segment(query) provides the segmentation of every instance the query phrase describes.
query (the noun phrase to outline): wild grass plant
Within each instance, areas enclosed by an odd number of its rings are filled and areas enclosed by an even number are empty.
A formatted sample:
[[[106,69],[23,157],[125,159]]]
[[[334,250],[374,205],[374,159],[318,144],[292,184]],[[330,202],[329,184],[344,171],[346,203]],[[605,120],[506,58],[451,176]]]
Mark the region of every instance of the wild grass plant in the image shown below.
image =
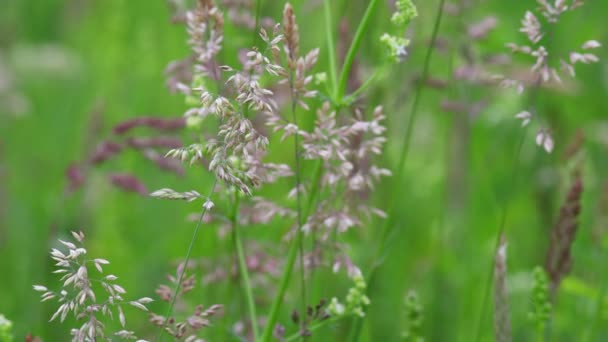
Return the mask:
[[[606,277],[599,272],[605,252],[605,161],[605,119],[598,113],[606,87],[601,83],[602,37],[596,10],[606,5],[563,0],[522,3],[510,7],[494,1],[296,1],[292,3],[237,0],[167,1],[167,6],[113,0],[103,3],[47,5],[42,10],[65,11],[64,46],[37,50],[7,39],[8,60],[0,100],[10,101],[7,127],[38,118],[41,153],[58,153],[44,137],[77,128],[44,176],[37,175],[41,167],[28,169],[42,184],[16,192],[26,174],[17,165],[28,157],[14,153],[22,130],[6,131],[7,142],[0,140],[0,181],[8,185],[0,199],[6,254],[0,270],[14,275],[0,293],[0,331],[4,339],[96,341],[368,341],[603,340]],[[13,230],[14,223],[43,225],[27,259],[19,246],[32,239],[29,230]],[[25,220],[22,208],[37,202],[46,215]],[[28,107],[46,113],[63,108],[55,119],[28,115]],[[26,64],[33,51],[45,51],[45,63]],[[22,35],[43,36],[44,30],[33,24]],[[9,5],[15,15],[34,4]],[[55,94],[49,82],[63,78]],[[32,285],[44,304],[33,300]],[[54,176],[65,181],[45,186]],[[70,99],[64,107],[55,98]],[[30,291],[18,290],[26,282]]]

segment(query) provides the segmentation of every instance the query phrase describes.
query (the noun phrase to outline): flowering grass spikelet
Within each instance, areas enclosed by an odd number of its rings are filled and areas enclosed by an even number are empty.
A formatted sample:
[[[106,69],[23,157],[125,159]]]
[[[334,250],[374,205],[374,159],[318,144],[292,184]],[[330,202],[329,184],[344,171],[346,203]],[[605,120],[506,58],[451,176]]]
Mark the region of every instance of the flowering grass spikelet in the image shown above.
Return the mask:
[[[511,329],[511,324],[509,304],[509,295],[507,285],[507,244],[503,234],[501,238],[499,246],[495,257],[494,274],[494,331],[495,341],[500,342],[509,342],[512,340]]]
[[[405,298],[405,313],[406,319],[405,328],[401,335],[403,341],[423,342],[424,340],[422,333],[422,326],[424,319],[424,312],[423,307],[415,291],[411,290],[407,294]]]
[[[563,56],[555,56],[555,52],[550,49],[549,45],[544,42],[548,40],[547,36],[552,36],[552,25],[556,24],[564,13],[575,10],[582,5],[582,1],[574,1],[570,4],[562,0],[556,0],[553,4],[546,0],[538,0],[539,7],[536,12],[540,13],[542,17],[535,15],[533,11],[526,11],[521,21],[521,27],[519,31],[525,34],[530,45],[520,45],[513,43],[506,44],[512,53],[530,56],[534,62],[530,69],[533,77],[532,86],[538,88],[550,82],[562,85],[562,76],[575,77],[575,65],[579,63],[588,64],[599,62],[599,57],[588,51],[602,47],[597,40],[588,40],[581,45],[582,52],[570,51],[567,58]],[[536,144],[548,153],[552,153],[555,143],[552,135],[547,128],[539,128],[536,135]],[[527,82],[503,78],[499,84],[506,87],[516,87],[518,93],[522,93]],[[521,111],[515,118],[522,119],[524,127],[537,115],[533,116],[527,111]]]
[[[105,340],[103,341],[111,341],[113,336],[129,339],[136,339],[135,334],[125,329],[126,321],[123,306],[128,305],[144,311],[148,311],[146,304],[150,303],[152,299],[145,297],[135,300],[128,300],[122,297],[126,294],[126,290],[115,281],[119,278],[111,274],[103,276],[103,266],[110,264],[107,260],[100,258],[90,259],[86,257],[87,252],[83,244],[85,238],[83,232],[71,232],[76,243],[59,240],[62,245],[67,248],[67,254],[56,248],[52,249],[50,254],[55,263],[57,269],[54,273],[62,275],[60,279],[62,289],[58,291],[53,291],[42,285],[33,285],[34,291],[42,293],[41,298],[42,303],[55,298],[61,304],[49,320],[59,319],[63,323],[70,313],[82,324],[79,328],[71,329],[72,342]],[[122,329],[112,333],[108,332],[103,319],[113,320],[116,314]],[[88,268],[92,264],[101,277],[91,275]],[[105,299],[101,301],[100,288]]]
[[[398,0],[395,2],[396,10],[391,17],[391,21],[395,26],[403,27],[407,26],[412,19],[418,16],[417,8],[416,7],[411,0]]]
[[[365,315],[364,308],[372,303],[366,294],[366,286],[365,280],[360,272],[357,272],[350,277],[354,284],[348,291],[344,303],[340,302],[336,297],[332,298],[328,307],[328,313],[332,316],[354,315],[360,317],[364,317]]]
[[[408,26],[412,19],[418,16],[417,9],[411,0],[397,0],[395,4],[396,5],[396,9],[391,18],[391,22],[394,27],[393,34],[386,33],[382,34],[380,38],[381,43],[383,44],[388,53],[389,59],[394,62],[401,62],[406,58],[407,54],[406,49],[410,42],[409,40],[403,37]]]
[[[531,295],[531,306],[528,317],[536,326],[539,335],[542,336],[546,325],[551,315],[552,308],[549,290],[549,283],[546,272],[544,271],[542,267],[538,266],[533,270],[533,287]]]
[[[550,279],[550,287],[552,298],[553,298],[562,280],[571,270],[573,261],[572,254],[572,246],[575,240],[577,232],[579,228],[579,218],[581,211],[581,198],[584,190],[582,177],[580,173],[576,172],[572,183],[569,188],[565,200],[560,209],[559,215],[550,235],[550,243],[546,258],[545,269]]]

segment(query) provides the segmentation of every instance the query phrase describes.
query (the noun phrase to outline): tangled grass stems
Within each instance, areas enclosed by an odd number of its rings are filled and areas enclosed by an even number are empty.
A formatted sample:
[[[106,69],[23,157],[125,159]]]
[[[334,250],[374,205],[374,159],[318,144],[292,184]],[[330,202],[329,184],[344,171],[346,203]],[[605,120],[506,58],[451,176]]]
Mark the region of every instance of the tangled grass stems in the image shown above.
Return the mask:
[[[204,217],[208,210],[208,206],[204,205],[200,216],[195,227],[192,237],[189,244],[184,262],[184,266],[183,269],[178,276],[178,281],[177,281],[169,307],[165,316],[167,318],[161,329],[158,336],[157,341],[161,342],[169,319],[168,319],[172,312],[177,298],[177,294],[182,284],[184,275],[189,261],[191,257],[192,251],[201,226],[203,221]],[[218,181],[215,177],[212,186],[207,199],[210,199],[215,191]]]
[[[258,335],[257,318],[250,280],[246,263],[243,246],[238,229],[238,214],[240,198],[235,190],[235,197],[233,205],[232,221],[233,235],[239,268],[243,281],[244,290],[251,322],[252,329],[254,337],[254,341],[257,341]],[[199,232],[204,217],[208,210],[208,206],[204,205],[202,212],[198,220],[189,245],[184,262],[184,270],[179,274],[171,302],[166,315],[167,319],[162,327],[157,340],[162,342],[163,333],[167,325],[168,319],[173,310],[179,289],[182,285],[184,273],[190,259],[193,247]],[[255,27],[252,38],[252,46],[255,46],[259,38],[258,34],[260,25],[261,7],[262,0],[256,0]],[[212,187],[207,199],[210,200],[218,184],[218,178],[215,176]],[[215,83],[218,92],[221,92],[222,86],[219,79],[215,79]],[[248,115],[248,107],[244,107],[243,112],[246,118]]]
[[[494,274],[494,261],[492,258],[489,263],[489,270],[484,287],[484,292],[475,330],[474,342],[480,341],[485,320],[488,300],[490,295]],[[530,125],[526,125],[524,128],[519,130],[520,135],[516,151],[512,161],[512,188],[516,186],[518,181],[520,166],[521,153],[526,140],[527,133]],[[501,209],[501,215],[497,231],[495,237],[494,241],[493,255],[495,255],[500,246],[501,236],[503,236],[505,232],[509,206],[507,202]],[[534,83],[530,97],[530,101],[531,107],[535,109],[535,106],[542,82],[540,74]],[[552,37],[552,31],[549,32],[549,37]]]
[[[409,114],[402,146],[400,150],[401,154],[397,166],[395,174],[399,185],[395,188],[400,189],[401,178],[409,152],[413,132],[413,128],[416,121],[420,102],[424,88],[424,84],[429,75],[430,63],[435,47],[443,13],[445,0],[440,0],[437,8],[436,17],[429,46],[426,52],[423,66],[423,70],[421,78],[418,82],[416,92]],[[389,234],[392,227],[396,205],[394,196],[391,202],[388,216],[382,229],[381,243],[376,256],[376,260],[383,251]]]
[[[449,255],[450,247],[454,243],[450,239],[450,233],[453,229],[453,221],[449,217],[452,209],[450,181],[450,176],[456,167],[451,159],[453,141],[450,137],[459,134],[458,120],[462,119],[448,114],[445,119],[445,131],[446,135],[443,158],[446,165],[439,203],[437,210],[437,227],[438,237],[435,260],[439,263],[432,273],[432,285],[440,291],[450,287],[449,282],[444,278],[448,267],[443,260]],[[471,21],[469,11],[462,11],[453,23],[454,28],[447,38],[455,42],[448,51],[446,76],[448,87],[447,92],[449,97],[453,97],[462,102],[468,102],[471,98],[468,86],[455,77],[455,71],[458,67],[457,60],[466,50],[472,44],[466,35],[467,23]],[[432,315],[428,320],[443,321],[448,318],[448,313],[442,313]],[[457,6],[463,6],[464,0],[457,2]],[[435,334],[427,336],[430,340],[435,339]],[[468,121],[468,116],[463,119]]]
[[[301,187],[302,183],[301,174],[301,158],[299,134],[294,134],[294,152],[295,168],[294,172],[295,178],[297,226],[296,238],[297,243],[299,264],[300,268],[300,299],[301,305],[300,317],[306,317],[307,300],[306,273],[304,258],[303,224],[302,205],[302,198]],[[299,99],[298,93],[295,87],[295,77],[296,59],[298,58],[299,42],[299,31],[295,16],[291,4],[287,3],[284,10],[284,28],[286,43],[288,50],[289,70],[288,77],[291,105],[292,122],[296,127],[298,126],[297,105]],[[301,335],[304,341],[306,334],[306,320],[302,319]]]
[[[300,316],[305,318],[306,310],[306,284],[304,262],[304,250],[302,226],[303,217],[302,212],[300,158],[299,135],[297,132],[294,136],[295,181],[296,203],[296,233],[289,250],[286,267],[283,273],[280,285],[279,290],[273,302],[267,323],[263,332],[262,341],[269,341],[272,335],[285,292],[289,283],[295,262],[298,257],[300,266],[301,308]],[[294,84],[294,70],[299,44],[298,28],[295,19],[291,5],[286,3],[284,11],[284,27],[286,43],[289,48],[288,53],[288,58],[290,66],[288,77],[291,105],[292,123],[297,126],[297,121],[296,108],[298,99]],[[302,332],[305,332],[305,323],[303,321]]]
[[[270,341],[275,324],[278,318],[278,314],[292,273],[300,243],[299,238],[297,233],[295,238],[291,243],[288,253],[286,267],[282,275],[278,291],[270,310],[267,322],[262,335],[261,341],[266,342]],[[332,104],[337,107],[340,107],[342,103],[341,99],[346,89],[346,82],[351,69],[353,61],[371,17],[376,8],[377,0],[372,0],[369,4],[365,12],[364,16],[357,29],[356,34],[352,41],[348,51],[347,56],[341,70],[341,81],[332,94]],[[301,217],[307,217],[313,205],[319,189],[319,181],[322,175],[323,164],[319,162],[316,166],[315,170],[308,202],[303,216],[301,210],[298,210],[298,223]],[[334,58],[330,57],[330,71],[332,79],[336,80],[337,70],[335,63],[335,44],[333,44],[333,39],[332,30],[328,27],[326,34],[328,45],[329,54]],[[324,5],[326,24],[331,25],[331,4],[326,0]],[[296,173],[300,168],[296,166]]]
[[[335,96],[337,92],[337,77],[338,75],[336,63],[336,47],[334,38],[333,23],[332,18],[331,0],[324,0],[325,35],[326,39],[329,63],[330,83],[329,96]],[[307,204],[305,217],[307,217],[315,201],[323,169],[323,164],[319,159],[314,168],[314,172],[310,195]],[[316,229],[311,232],[311,250],[314,251],[317,245]],[[315,268],[311,268],[311,283],[314,283]],[[337,102],[337,98],[333,97],[330,102],[335,106]]]
[[[492,260],[489,266],[489,270],[484,287],[484,293],[475,330],[476,331],[474,341],[479,341],[481,338],[483,327],[484,326],[488,299],[492,284],[492,280],[494,276],[494,264]],[[520,132],[520,136],[518,146],[512,164],[512,183],[513,187],[517,184],[520,166],[519,168],[521,154],[526,138],[529,125],[526,125]],[[509,203],[507,203],[501,208],[502,212],[500,222],[496,233],[493,254],[494,255],[500,246],[500,237],[504,235],[508,213]],[[532,111],[536,112],[537,102],[543,80],[542,74],[539,73],[532,87],[529,101]],[[549,48],[553,40],[553,25],[551,25],[547,31],[547,45]],[[545,65],[550,64],[547,58],[544,62]]]
[[[490,269],[486,278],[479,316],[478,316],[475,330],[475,336],[474,341],[479,341],[481,337],[486,315],[487,304],[492,286],[494,274],[494,262],[493,258],[490,262]],[[513,158],[512,179],[513,180],[512,184],[514,187],[517,183],[520,158],[528,129],[526,127],[520,131],[520,135],[517,149]],[[494,256],[500,245],[500,237],[504,234],[508,213],[508,205],[504,205],[501,210],[501,214],[493,250]]]
[[[425,80],[428,78],[431,58],[433,54],[444,9],[445,0],[440,0],[437,9],[431,39],[425,55],[422,77],[418,82],[416,92],[410,111],[400,157],[395,174],[397,185],[394,189],[401,189],[401,177],[409,151],[413,128],[417,115],[421,97],[424,87]],[[393,192],[393,194],[387,217],[381,230],[381,236],[379,245],[373,258],[368,277],[368,292],[372,289],[380,263],[382,255],[386,253],[388,238],[392,228],[396,206],[395,199],[397,192]],[[364,322],[357,320],[353,323],[349,340],[354,341],[358,341]]]

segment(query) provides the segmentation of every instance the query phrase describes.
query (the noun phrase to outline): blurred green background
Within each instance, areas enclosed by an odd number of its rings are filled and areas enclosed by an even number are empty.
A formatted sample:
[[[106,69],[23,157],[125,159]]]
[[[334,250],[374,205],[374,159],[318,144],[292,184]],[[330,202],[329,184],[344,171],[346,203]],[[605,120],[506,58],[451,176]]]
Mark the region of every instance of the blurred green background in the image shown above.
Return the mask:
[[[170,23],[170,9],[164,1],[115,0],[1,0],[0,17],[0,312],[14,322],[16,341],[31,332],[47,341],[67,341],[67,326],[47,322],[55,306],[40,303],[31,285],[55,283],[48,251],[71,230],[84,230],[90,255],[111,260],[108,271],[119,276],[123,287],[134,297],[150,296],[171,270],[173,261],[184,256],[194,224],[184,219],[198,205],[153,200],[109,186],[108,172],[127,172],[135,174],[152,190],[164,187],[207,193],[212,180],[209,174],[190,168],[184,178],[161,172],[139,154],[128,152],[89,172],[85,187],[67,195],[65,172],[70,163],[85,159],[92,146],[109,135],[113,125],[142,114],[176,118],[186,109],[183,97],[168,92],[163,71],[168,62],[188,55],[185,27]],[[374,287],[362,341],[397,341],[405,324],[403,301],[408,290],[416,290],[425,311],[423,331],[429,341],[472,341],[479,324],[484,342],[492,339],[491,300],[480,324],[478,320],[502,209],[508,205],[506,228],[514,340],[525,341],[533,338],[535,329],[525,316],[530,307],[531,269],[544,263],[550,232],[570,182],[571,163],[564,162],[563,153],[580,129],[585,137],[581,155],[584,189],[579,230],[573,248],[573,270],[560,291],[551,328],[553,341],[608,341],[607,281],[608,149],[608,62],[602,46],[598,64],[578,66],[576,80],[567,80],[566,90],[543,89],[533,104],[554,134],[557,148],[551,155],[534,146],[534,132],[528,129],[515,179],[512,161],[523,131],[513,115],[531,106],[529,96],[455,82],[442,91],[425,87],[410,154],[403,174],[384,181],[373,196],[376,204],[383,209],[398,190],[396,231]],[[433,77],[447,79],[451,69],[463,63],[458,46],[470,46],[476,59],[489,54],[507,53],[506,42],[526,43],[518,29],[525,10],[536,7],[536,1],[475,1],[462,16],[445,16],[438,36],[451,48],[435,51],[431,71]],[[390,122],[387,149],[379,164],[393,168],[397,162],[414,89],[413,80],[420,76],[438,1],[416,1],[420,15],[412,25],[410,58],[394,67],[369,89],[368,104],[383,104]],[[605,24],[608,2],[590,1],[578,11],[565,15],[555,28],[551,49],[564,56],[590,38],[604,43],[608,35]],[[321,47],[319,70],[328,70],[322,2],[294,0],[304,50]],[[381,1],[358,58],[363,76],[383,60],[378,38],[387,28],[391,9],[388,1]],[[349,253],[365,269],[378,242],[380,226],[371,225],[343,237],[351,247]],[[346,22],[351,36],[365,9],[366,1],[335,0],[334,23]],[[238,48],[249,46],[251,34],[227,21],[226,46],[223,58],[235,65]],[[223,255],[229,242],[218,239],[215,226],[204,227],[198,254],[208,257]],[[497,17],[497,27],[485,40],[473,42],[460,29],[488,16]],[[245,240],[278,244],[285,229],[280,223],[246,230]],[[441,102],[447,98],[488,104],[476,115],[442,112]],[[314,341],[345,340],[351,322],[345,321],[312,337]],[[343,297],[350,281],[337,274],[321,295]],[[283,1],[263,1],[262,15],[280,19]],[[214,285],[202,292],[203,304],[222,303],[222,291]],[[133,330],[146,330],[145,315],[129,311]],[[209,341],[234,340],[224,331],[209,329]],[[289,162],[291,149],[280,146],[274,156]],[[265,189],[265,193],[280,195],[289,185]],[[515,58],[511,65],[531,66],[529,59]],[[394,189],[395,177],[402,177],[402,189]],[[157,312],[165,312],[162,303],[151,305]],[[99,129],[91,133],[91,122],[97,120]],[[281,321],[287,323],[288,303]],[[337,44],[350,44],[339,36]]]

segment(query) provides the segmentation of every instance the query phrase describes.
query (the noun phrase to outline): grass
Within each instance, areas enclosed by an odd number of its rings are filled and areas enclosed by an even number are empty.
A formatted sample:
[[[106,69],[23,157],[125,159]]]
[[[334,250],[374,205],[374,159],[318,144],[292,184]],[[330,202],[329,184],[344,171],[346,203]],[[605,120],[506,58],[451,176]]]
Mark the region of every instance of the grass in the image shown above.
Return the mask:
[[[187,55],[186,37],[182,26],[170,26],[168,10],[163,2],[123,1],[86,2],[48,1],[41,7],[33,0],[9,1],[6,12],[0,15],[0,52],[16,75],[15,87],[30,101],[26,117],[14,118],[0,109],[0,195],[0,273],[9,276],[0,282],[0,312],[13,321],[16,341],[31,332],[47,341],[66,340],[66,330],[47,322],[53,308],[39,303],[30,285],[54,281],[46,252],[72,229],[85,230],[90,252],[113,262],[105,268],[121,277],[121,283],[133,297],[150,296],[172,266],[170,262],[184,257],[194,226],[183,218],[200,207],[194,204],[155,201],[107,187],[105,172],[129,170],[137,174],[152,190],[163,187],[209,191],[214,177],[191,168],[183,179],[151,168],[149,162],[131,152],[91,173],[86,191],[64,197],[64,170],[69,163],[84,158],[91,111],[98,102],[104,105],[102,136],[107,136],[114,123],[146,113],[175,118],[186,108],[182,96],[167,93],[162,72],[168,61]],[[584,168],[585,188],[579,233],[573,247],[574,263],[570,278],[583,283],[582,291],[566,287],[562,290],[552,323],[551,341],[571,341],[586,336],[591,340],[603,340],[608,334],[604,318],[599,312],[608,278],[601,270],[607,245],[601,204],[607,173],[605,133],[606,63],[604,59],[598,64],[580,67],[571,92],[545,91],[537,97],[537,107],[556,130],[556,151],[550,156],[536,148],[530,138],[522,147],[517,183],[512,178],[512,161],[521,131],[513,117],[528,99],[503,92],[492,96],[488,107],[470,121],[441,110],[439,104],[447,95],[444,90],[424,89],[407,159],[402,171],[383,181],[372,197],[378,207],[389,208],[394,192],[398,195],[392,220],[397,224],[370,293],[371,303],[358,341],[397,341],[405,324],[404,295],[414,289],[425,310],[422,334],[432,341],[470,341],[478,330],[475,319],[479,314],[502,208],[508,203],[509,264],[514,341],[536,338],[534,326],[527,321],[531,270],[544,262],[548,236],[568,183],[567,168],[559,156],[579,128],[586,134]],[[328,1],[317,6],[296,2],[302,50],[321,47],[318,70],[330,70],[330,95],[336,103],[346,94],[342,65],[362,63],[365,77],[384,59],[377,37],[388,27],[389,8],[380,0],[374,13],[366,17],[367,2]],[[413,105],[415,89],[413,79],[423,72],[427,43],[432,33],[437,1],[417,2],[420,16],[413,25],[409,60],[374,78],[364,93],[371,104],[383,104],[390,123],[388,141],[380,165],[399,165],[404,132],[409,129],[407,111]],[[493,14],[500,20],[497,30],[476,46],[476,52],[506,52],[504,42],[523,41],[518,23],[528,4],[489,1],[466,14],[471,21]],[[591,1],[556,28],[554,45],[560,52],[579,45],[589,37],[605,41],[602,15],[608,4]],[[366,276],[382,231],[382,223],[343,235],[350,254]],[[19,51],[35,55],[42,44],[52,44],[77,61],[78,67],[44,71],[17,58]],[[320,271],[314,278],[326,286],[308,286],[309,304],[336,296],[342,299],[351,285],[345,274]],[[286,229],[287,221],[276,220],[272,224],[239,228],[241,241],[277,246]],[[193,257],[219,258],[231,250],[230,244],[217,239],[217,227],[202,225]],[[246,297],[239,289],[230,293],[237,299],[226,307],[228,313],[255,311],[258,318],[268,316],[270,305],[258,291]],[[284,304],[275,313],[290,335],[296,327],[287,318],[298,305],[300,286],[296,275],[287,287]],[[317,329],[308,341],[345,340],[357,320],[340,320]],[[200,297],[207,304],[227,302],[228,290],[215,285],[201,290]],[[429,66],[432,77],[445,77],[450,55],[437,51]],[[251,40],[251,34],[229,25],[226,30],[236,39],[225,42],[231,53]],[[278,17],[284,5],[265,1],[261,6],[262,16]],[[290,144],[281,145],[275,137],[271,158],[294,154]],[[464,96],[476,100],[490,97],[486,89],[463,89]],[[270,197],[282,194],[293,185],[286,182],[262,191]],[[479,328],[479,340],[491,340],[492,330],[490,317]],[[317,164],[303,162],[302,177],[314,179]],[[298,112],[298,120],[305,127],[313,127],[314,115]],[[208,331],[208,340],[226,340],[227,332],[217,329]],[[446,16],[439,30],[440,39],[457,18]],[[450,159],[454,140],[464,142],[458,158]],[[337,27],[346,19],[351,39],[344,39]],[[130,319],[136,329],[146,329],[144,315]],[[359,49],[348,53],[351,40],[360,41]],[[333,43],[345,45],[344,51],[328,49]],[[167,309],[160,303],[151,304],[156,313]],[[224,53],[232,65],[236,64],[236,54]],[[288,256],[285,243],[276,252]],[[461,64],[458,54],[451,63]],[[224,326],[229,331],[235,319]],[[335,27],[331,35],[325,25]],[[349,63],[339,62],[345,54]],[[303,207],[311,206],[304,198]]]

